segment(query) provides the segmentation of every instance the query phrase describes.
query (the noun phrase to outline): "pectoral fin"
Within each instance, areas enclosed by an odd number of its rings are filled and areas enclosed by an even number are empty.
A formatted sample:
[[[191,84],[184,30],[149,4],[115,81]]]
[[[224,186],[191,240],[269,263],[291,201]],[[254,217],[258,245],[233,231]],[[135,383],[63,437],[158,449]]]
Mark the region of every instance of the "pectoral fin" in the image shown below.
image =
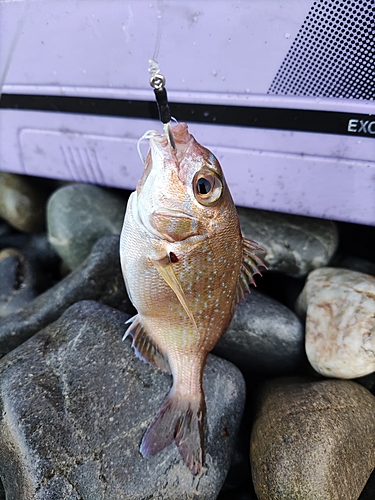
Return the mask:
[[[169,258],[168,258],[157,261],[155,259],[153,262],[156,268],[162,277],[174,292],[185,311],[188,316],[192,322],[199,336],[199,331],[193,315],[188,306],[185,295],[180,283],[177,278],[174,272],[173,267],[171,263]]]
[[[244,293],[247,291],[250,291],[250,284],[256,285],[255,281],[253,277],[256,274],[261,274],[259,270],[258,265],[262,266],[266,269],[268,268],[264,263],[258,256],[255,251],[265,252],[255,242],[246,238],[243,238],[243,255],[241,268],[238,282],[237,291],[237,301],[244,297]]]

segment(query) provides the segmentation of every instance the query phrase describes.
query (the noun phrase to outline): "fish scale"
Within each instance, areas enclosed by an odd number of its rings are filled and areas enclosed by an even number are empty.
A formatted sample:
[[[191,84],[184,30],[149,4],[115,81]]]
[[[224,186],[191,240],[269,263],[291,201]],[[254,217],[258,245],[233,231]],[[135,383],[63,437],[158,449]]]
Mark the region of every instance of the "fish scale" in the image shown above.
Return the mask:
[[[120,252],[121,264],[129,296],[138,312],[126,333],[133,338],[133,347],[140,358],[172,374],[174,384],[142,440],[141,451],[144,456],[153,455],[175,442],[184,461],[193,474],[200,474],[204,461],[204,421],[206,408],[202,384],[203,371],[207,355],[227,328],[233,316],[236,304],[253,279],[252,274],[258,271],[257,264],[264,264],[254,252],[259,249],[256,244],[242,237],[236,210],[219,163],[212,153],[198,143],[188,131],[186,124],[178,124],[169,131],[173,136],[173,148],[166,132],[162,134],[149,133],[150,150],[145,162],[145,169],[136,189],[129,199],[121,235]]]

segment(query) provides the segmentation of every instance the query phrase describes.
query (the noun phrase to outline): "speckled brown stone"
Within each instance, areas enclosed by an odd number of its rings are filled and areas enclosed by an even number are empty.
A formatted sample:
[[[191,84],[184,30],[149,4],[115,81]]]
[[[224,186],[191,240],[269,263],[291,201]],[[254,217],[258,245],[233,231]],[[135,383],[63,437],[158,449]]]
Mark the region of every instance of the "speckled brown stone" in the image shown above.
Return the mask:
[[[45,205],[48,194],[45,183],[37,179],[11,173],[4,172],[0,172],[0,217],[6,220],[9,224],[23,232],[41,231],[45,225]]]
[[[258,404],[258,410],[251,437],[251,462],[254,485],[259,500],[357,500],[375,466],[375,397],[362,386],[352,381],[336,380],[326,380],[314,382],[298,379],[279,379],[264,385]]]

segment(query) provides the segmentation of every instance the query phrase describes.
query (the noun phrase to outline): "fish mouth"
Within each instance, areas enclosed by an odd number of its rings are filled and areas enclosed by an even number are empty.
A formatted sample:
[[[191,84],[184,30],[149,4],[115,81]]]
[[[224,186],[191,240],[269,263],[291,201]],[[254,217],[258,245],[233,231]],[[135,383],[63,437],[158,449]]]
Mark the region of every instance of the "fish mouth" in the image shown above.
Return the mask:
[[[192,140],[192,137],[188,130],[186,123],[179,123],[167,129],[165,129],[163,133],[159,134],[156,133],[149,136],[150,142],[150,147],[157,156],[165,157],[163,156],[177,157],[177,159],[181,159],[186,152]]]

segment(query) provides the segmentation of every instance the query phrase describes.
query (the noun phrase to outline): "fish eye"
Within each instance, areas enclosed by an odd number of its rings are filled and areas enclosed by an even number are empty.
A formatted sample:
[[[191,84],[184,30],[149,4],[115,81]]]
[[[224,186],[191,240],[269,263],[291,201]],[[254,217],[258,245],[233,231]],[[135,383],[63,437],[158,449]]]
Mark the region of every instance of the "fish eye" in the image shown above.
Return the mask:
[[[203,177],[200,177],[197,181],[197,190],[199,194],[204,195],[209,194],[212,188],[212,186],[209,180]]]
[[[203,168],[196,173],[193,180],[193,186],[194,194],[198,202],[203,205],[207,206],[215,204],[220,198],[222,194],[223,190],[223,184],[220,178],[217,173],[212,170],[207,168]]]

